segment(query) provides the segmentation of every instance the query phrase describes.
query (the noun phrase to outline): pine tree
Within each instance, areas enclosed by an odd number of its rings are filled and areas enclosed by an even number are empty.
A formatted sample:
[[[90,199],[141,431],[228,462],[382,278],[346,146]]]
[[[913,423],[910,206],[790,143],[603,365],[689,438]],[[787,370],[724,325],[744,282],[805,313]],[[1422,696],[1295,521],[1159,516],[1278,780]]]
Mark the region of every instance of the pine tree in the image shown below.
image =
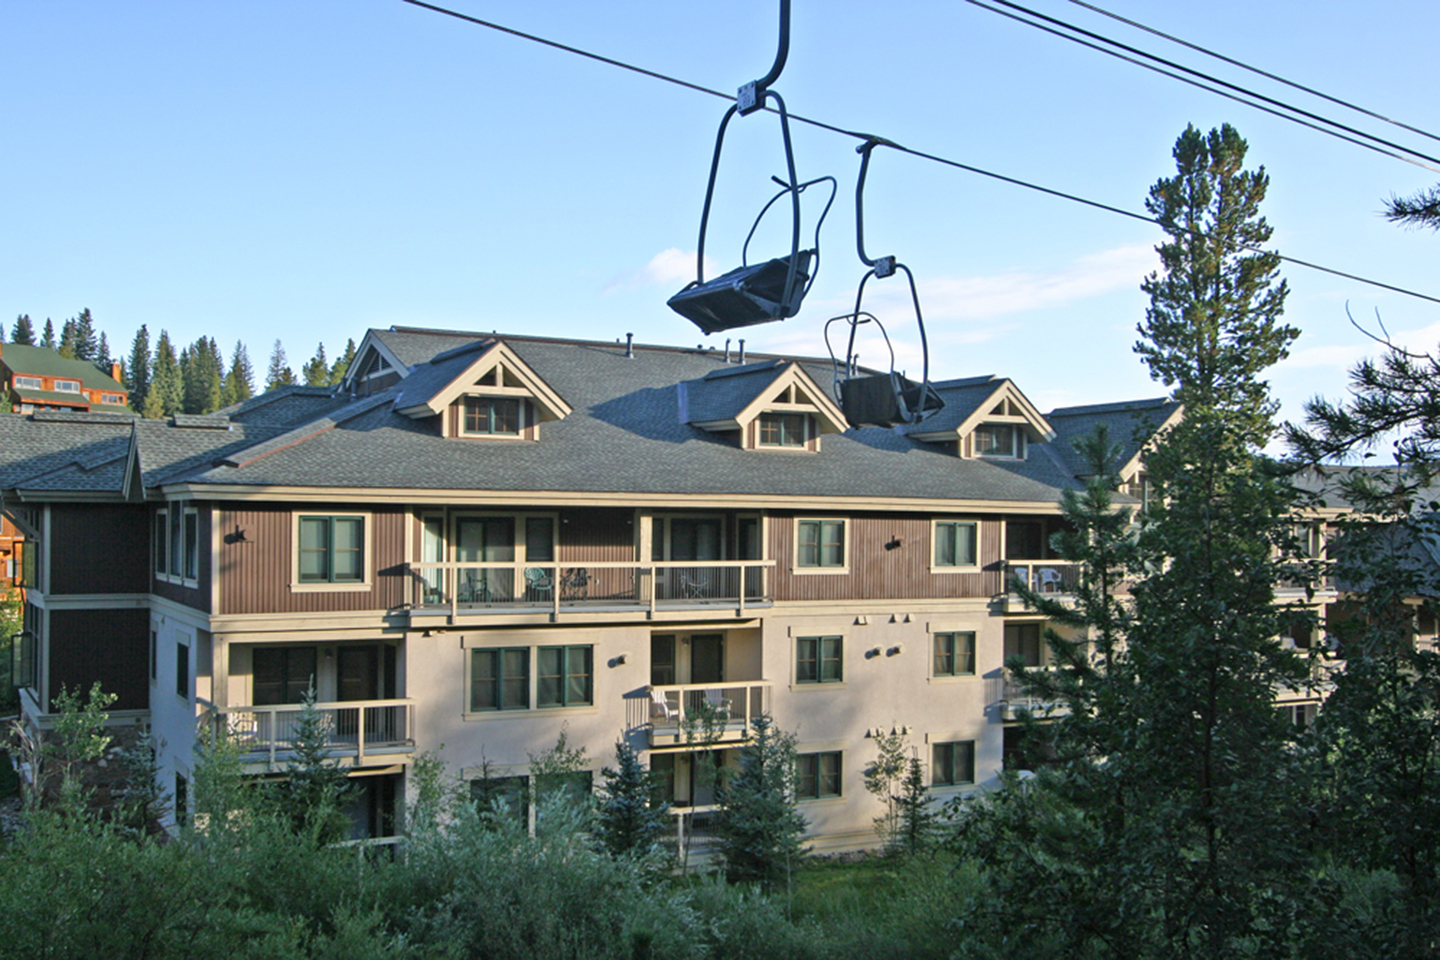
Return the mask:
[[[717,790],[720,808],[715,824],[727,877],[732,881],[758,881],[768,889],[787,876],[805,855],[802,840],[808,823],[795,806],[795,735],[776,729],[769,715],[759,715],[752,721],[752,735],[739,750],[739,765],[733,776]]]
[[[288,365],[285,353],[281,341],[277,338],[269,362],[265,387],[267,392],[281,386],[295,383],[295,375]]]
[[[98,343],[92,315],[88,308],[83,308],[71,324],[74,359],[94,361],[98,355]]]
[[[223,407],[237,404],[249,399],[254,395],[254,380],[253,369],[243,342],[237,340],[232,357],[230,368],[226,376],[222,401]]]
[[[57,350],[61,357],[67,359],[76,359],[76,322],[73,317],[64,322]]]
[[[668,817],[665,804],[655,776],[643,767],[635,750],[625,740],[616,743],[617,770],[605,768],[601,771],[604,783],[602,796],[597,807],[592,828],[592,835],[600,848],[615,856],[643,857],[656,849],[666,829]]]
[[[317,351],[313,358],[302,367],[302,374],[305,385],[310,386],[322,386],[330,383],[330,368],[325,353],[323,342],[317,345]]]
[[[345,351],[335,362],[330,371],[329,384],[336,385],[342,382],[356,354],[356,346],[353,338],[347,340]]]
[[[115,361],[111,354],[107,336],[103,331],[100,335],[94,361],[96,367],[107,375],[111,373],[112,367]]]
[[[147,325],[142,324],[134,338],[128,364],[126,365],[127,383],[131,408],[138,411],[144,411],[150,385],[151,373],[151,358]]]
[[[303,697],[302,708],[291,742],[293,758],[287,768],[288,778],[278,786],[280,814],[288,819],[293,829],[320,847],[345,839],[350,824],[341,809],[341,802],[347,792],[348,778],[344,770],[332,759],[330,746],[333,718],[316,709],[313,685]]]
[[[35,345],[35,336],[29,314],[18,315],[12,330],[10,341],[15,344]]]
[[[47,318],[40,343],[41,347],[52,350],[56,349],[56,343],[54,327],[51,319]]]
[[[146,418],[157,419],[170,416],[182,410],[184,385],[182,381],[178,361],[167,332],[163,328],[156,344],[152,366],[151,380],[142,412]]]
[[[222,360],[213,340],[202,337],[182,353],[181,370],[183,385],[183,412],[204,415],[220,408],[223,377]]]

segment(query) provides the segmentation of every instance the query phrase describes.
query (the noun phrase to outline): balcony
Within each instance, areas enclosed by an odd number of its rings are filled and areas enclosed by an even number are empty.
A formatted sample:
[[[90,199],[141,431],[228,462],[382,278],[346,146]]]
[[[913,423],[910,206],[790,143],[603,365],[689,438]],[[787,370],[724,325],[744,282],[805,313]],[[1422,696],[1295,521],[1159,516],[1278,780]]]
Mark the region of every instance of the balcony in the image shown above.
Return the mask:
[[[1074,561],[1054,559],[1050,560],[1028,560],[1006,561],[1005,566],[1005,579],[1007,611],[1024,609],[1024,604],[1019,595],[1013,592],[1012,585],[1017,580],[1034,592],[1048,598],[1063,600],[1073,596],[1079,586],[1081,570],[1080,564]]]
[[[1016,721],[1021,719],[1024,712],[1029,712],[1037,721],[1057,717],[1068,713],[1069,708],[1065,704],[1028,693],[1007,668],[1001,677],[996,678],[996,689],[992,698],[997,702],[1002,721]]]
[[[414,700],[406,699],[386,700],[346,701],[314,704],[327,733],[327,744],[331,756],[347,766],[362,766],[378,757],[413,753]],[[242,761],[248,764],[265,764],[273,770],[293,759],[293,747],[304,708],[301,704],[210,707],[209,718],[219,732],[227,733],[242,749]]]
[[[744,616],[747,608],[771,603],[767,572],[776,561],[743,561],[589,562],[585,566],[504,562],[411,562],[411,619],[432,615],[449,617],[537,613],[557,622],[565,614],[640,614],[652,619],[660,611],[691,610],[712,614],[718,610]]]
[[[626,697],[626,729],[650,728],[650,747],[735,743],[745,740],[754,718],[769,711],[771,682],[761,680],[725,682],[714,684],[686,684],[649,687]]]

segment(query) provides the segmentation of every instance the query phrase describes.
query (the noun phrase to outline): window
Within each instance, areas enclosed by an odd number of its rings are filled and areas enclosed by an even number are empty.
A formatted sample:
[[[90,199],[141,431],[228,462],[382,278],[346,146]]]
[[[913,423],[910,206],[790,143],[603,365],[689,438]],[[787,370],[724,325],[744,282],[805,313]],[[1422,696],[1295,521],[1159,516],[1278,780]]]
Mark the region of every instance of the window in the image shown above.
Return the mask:
[[[1025,667],[1039,667],[1042,663],[1042,640],[1041,623],[1030,623],[1007,624],[1004,629],[1004,657],[1007,662],[1018,657]]]
[[[158,631],[152,628],[150,632],[149,658],[150,674],[150,678],[152,682],[158,680],[158,669],[157,665],[158,657]]]
[[[517,398],[489,397],[465,397],[462,430],[465,435],[495,435],[518,436],[521,426],[521,401]]]
[[[314,687],[317,673],[317,648],[310,646],[258,647],[252,651],[253,705],[301,704],[309,691]]]
[[[797,759],[796,799],[819,799],[829,797],[839,797],[841,793],[841,751],[800,754]]]
[[[184,535],[182,518],[184,509],[176,505],[172,505],[168,512],[170,524],[169,531],[169,573],[171,577],[177,579],[181,578],[184,567]]]
[[[975,675],[976,633],[968,632],[942,632],[934,634],[934,676],[970,676]]]
[[[168,544],[169,540],[168,523],[168,510],[157,510],[155,516],[154,533],[155,573],[162,577],[169,575],[168,558]]]
[[[1281,705],[1278,710],[1283,720],[1287,723],[1301,729],[1307,728],[1314,722],[1319,710],[1319,703],[1294,703]]]
[[[974,567],[977,562],[977,526],[976,522],[937,521],[933,527],[934,547],[933,563],[937,567]]]
[[[722,519],[717,517],[654,517],[652,531],[652,559],[659,561],[703,561],[723,559]]]
[[[194,509],[184,510],[183,522],[184,563],[183,568],[185,578],[193,581],[198,579],[199,547],[198,520],[198,512]]]
[[[473,712],[529,709],[529,648],[497,648],[471,651],[471,683],[470,708]]]
[[[839,682],[843,680],[842,658],[843,648],[842,637],[836,636],[798,638],[796,642],[796,683],[824,683]]]
[[[174,778],[173,807],[176,825],[182,827],[188,825],[189,821],[188,796],[188,778],[177,772]]]
[[[592,703],[593,667],[593,648],[588,645],[578,646],[542,646],[537,649],[537,706],[543,707],[588,705]]]
[[[125,399],[123,395],[110,393],[102,393],[101,400],[102,404],[117,405],[125,405]]]
[[[78,381],[57,379],[54,382],[54,388],[56,392],[79,393],[81,389],[81,385]]]
[[[301,516],[299,520],[298,580],[302,583],[359,583],[364,581],[364,518],[356,516]]]
[[[974,740],[934,744],[932,755],[932,784],[938,786],[964,785],[974,783]]]
[[[802,448],[808,438],[808,417],[803,414],[762,413],[759,418],[758,444],[763,446]]]
[[[1023,456],[1024,444],[1023,438],[1018,427],[1012,424],[983,424],[975,428],[973,446],[975,455],[979,457],[1016,458]]]
[[[530,791],[528,776],[497,777],[485,776],[471,781],[471,796],[481,815],[500,816],[508,818],[523,828],[528,828]]]
[[[798,520],[797,566],[803,568],[843,568],[845,564],[845,520]]]
[[[43,389],[43,381],[38,377],[16,375],[13,379],[13,386],[16,388]]]
[[[190,688],[189,648],[186,644],[177,642],[176,647],[176,692],[179,697],[189,700]]]

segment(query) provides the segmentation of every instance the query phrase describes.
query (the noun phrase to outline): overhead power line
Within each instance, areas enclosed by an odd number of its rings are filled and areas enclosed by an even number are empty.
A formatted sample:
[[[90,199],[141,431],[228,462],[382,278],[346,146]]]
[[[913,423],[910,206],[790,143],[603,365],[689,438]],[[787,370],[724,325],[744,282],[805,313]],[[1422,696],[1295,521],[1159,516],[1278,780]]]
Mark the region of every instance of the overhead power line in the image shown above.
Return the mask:
[[[990,0],[1005,10],[978,0],[965,0],[972,5],[1147,69],[1182,81],[1328,135],[1440,174],[1440,159],[1374,135],[1120,42],[1007,0]],[[1189,76],[1180,76],[1170,71],[1178,71]],[[1215,84],[1223,90],[1205,84]]]
[[[1201,46],[1127,18],[1082,0],[1070,0],[1070,2],[1104,16],[1221,61],[1367,116],[1434,140],[1440,141],[1440,136],[1357,105],[1343,99],[1329,95],[1308,86],[1298,83]]]
[[[733,103],[733,95],[674,77],[468,15],[421,0],[402,0],[402,2],[503,33],[724,100]],[[943,165],[1152,225],[1159,225],[1159,221],[1153,217],[1018,178],[998,173],[952,159],[910,148],[887,140],[886,145],[900,152]],[[1440,298],[1285,255],[1276,253],[1280,261],[1434,303],[1440,304]],[[848,129],[790,112],[788,117],[793,121],[863,141],[874,139],[874,135]],[[1256,246],[1245,246],[1248,250],[1261,253],[1275,253]]]

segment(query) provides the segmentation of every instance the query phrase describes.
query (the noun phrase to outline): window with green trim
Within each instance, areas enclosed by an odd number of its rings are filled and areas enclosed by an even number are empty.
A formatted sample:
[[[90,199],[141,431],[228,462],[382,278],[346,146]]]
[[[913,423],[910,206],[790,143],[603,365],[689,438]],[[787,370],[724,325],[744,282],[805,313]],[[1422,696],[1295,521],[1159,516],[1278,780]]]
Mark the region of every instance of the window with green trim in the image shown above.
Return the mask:
[[[972,521],[937,521],[934,525],[934,567],[971,567],[977,564],[977,524]]]
[[[839,682],[843,681],[843,638],[839,636],[805,637],[796,639],[796,684]]]
[[[537,649],[537,707],[561,707],[587,705],[593,703],[593,648],[589,645],[543,646]]]
[[[841,783],[842,755],[840,751],[803,754],[797,756],[796,795],[797,799],[817,799],[841,796]]]
[[[801,567],[840,568],[845,566],[845,520],[798,520],[798,536],[797,565]]]
[[[364,581],[364,518],[357,516],[300,516],[299,521],[298,581],[302,583],[359,583]]]
[[[463,432],[468,435],[518,435],[521,428],[521,401],[517,398],[495,397],[466,397],[464,402],[463,423]]]
[[[803,414],[779,413],[762,413],[759,418],[758,444],[762,446],[771,446],[795,448],[803,447],[807,439],[807,417]]]
[[[932,754],[932,784],[938,786],[962,785],[974,783],[975,777],[974,761],[975,747],[974,741],[958,741],[934,744]]]
[[[975,674],[976,643],[976,633],[968,632],[938,632],[933,635],[934,653],[934,677],[952,676],[969,676]]]
[[[516,710],[529,709],[529,648],[491,648],[471,650],[470,707],[471,712]]]

